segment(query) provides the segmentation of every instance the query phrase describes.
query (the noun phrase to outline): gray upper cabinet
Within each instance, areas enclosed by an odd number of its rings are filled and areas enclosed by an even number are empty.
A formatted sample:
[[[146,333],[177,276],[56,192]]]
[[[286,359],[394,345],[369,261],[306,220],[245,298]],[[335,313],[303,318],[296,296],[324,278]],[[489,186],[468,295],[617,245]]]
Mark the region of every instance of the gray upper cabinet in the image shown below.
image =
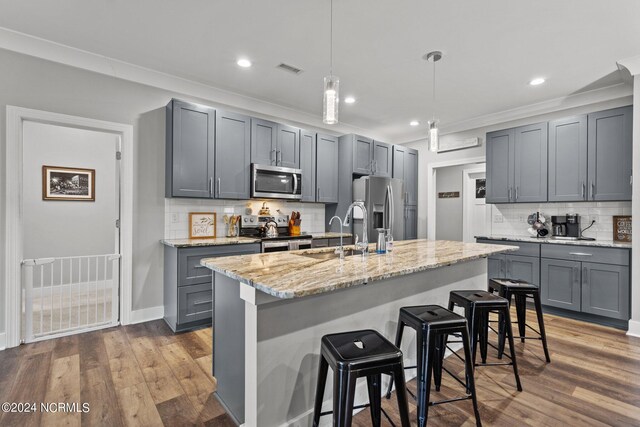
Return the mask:
[[[316,201],[322,203],[338,203],[338,145],[339,141],[337,137],[321,134],[317,134],[316,153],[317,166],[316,170]]]
[[[277,146],[278,124],[270,121],[253,118],[251,120],[251,163],[255,163],[265,165],[271,165],[275,166],[277,163]]]
[[[214,175],[214,144],[215,110],[207,107],[176,100],[172,100],[166,107],[166,148],[165,193],[166,197],[175,197],[212,198],[212,183]]]
[[[251,161],[250,156],[251,145],[250,132],[251,119],[247,116],[218,110],[216,118],[215,167],[215,198],[238,199],[250,199],[250,165]]]
[[[486,138],[486,199],[487,203],[508,203],[512,201],[512,189],[514,177],[513,164],[513,153],[515,141],[515,129],[504,130],[487,133]]]
[[[592,113],[588,115],[588,180],[589,200],[604,201],[631,200],[632,188],[631,184],[632,168],[632,106]]]
[[[354,138],[353,143],[353,174],[369,175],[373,173],[373,152],[374,142],[372,139],[356,135],[353,135]]]
[[[580,115],[572,117],[549,122],[548,161],[548,201],[579,201],[586,200],[587,194],[587,115]]]
[[[548,136],[547,123],[545,122],[516,128],[513,153],[514,157],[512,168],[514,176],[512,195],[512,201],[520,203],[542,202],[547,201],[547,142]]]
[[[542,258],[541,263],[541,300],[542,304],[566,309],[574,311],[581,311],[581,263],[577,261],[572,261]]]
[[[300,168],[302,171],[302,202],[316,202],[316,133],[303,130],[300,131]]]
[[[277,130],[276,160],[278,166],[293,168],[300,168],[300,130],[301,129],[285,125],[279,124]]]
[[[601,264],[586,262],[582,262],[582,311],[588,313],[625,320],[629,319],[630,293],[629,267],[625,266]]]
[[[389,144],[377,141],[374,141],[373,150],[373,174],[377,176],[388,177],[392,177],[393,159],[393,146]]]
[[[418,154],[417,150],[397,145],[393,147],[393,177],[401,179],[404,181],[406,194],[404,196],[405,204],[414,206],[417,205],[418,169]]]

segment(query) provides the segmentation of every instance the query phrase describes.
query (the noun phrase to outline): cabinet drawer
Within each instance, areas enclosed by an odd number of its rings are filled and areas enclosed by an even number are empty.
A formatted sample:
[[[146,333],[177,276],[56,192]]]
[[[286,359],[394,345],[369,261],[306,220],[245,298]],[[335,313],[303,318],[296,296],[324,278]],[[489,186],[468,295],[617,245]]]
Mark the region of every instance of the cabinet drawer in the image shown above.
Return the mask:
[[[178,288],[178,324],[211,318],[212,314],[212,283],[205,284],[185,286]]]
[[[336,247],[340,245],[340,238],[332,238],[328,240],[328,246],[331,247]],[[342,241],[343,245],[348,245],[352,244],[354,238],[350,237],[343,237]]]
[[[619,265],[629,265],[629,259],[630,255],[628,249],[595,247],[572,245],[561,245],[548,244],[542,245],[541,254],[542,258],[549,258],[562,259],[574,261],[582,261],[596,263]]]
[[[329,246],[329,240],[327,239],[313,239],[312,242],[312,248],[316,248],[327,247]]]
[[[259,244],[237,244],[235,245],[228,245],[213,247],[180,248],[178,252],[178,286],[182,286],[200,284],[204,283],[211,284],[213,271],[199,264],[201,260],[207,258],[247,254],[260,252]]]
[[[518,251],[510,252],[506,254],[513,255],[540,257],[540,243],[534,243],[514,241],[504,240],[499,240],[477,239],[477,243],[501,245],[516,246],[520,249],[516,250]]]

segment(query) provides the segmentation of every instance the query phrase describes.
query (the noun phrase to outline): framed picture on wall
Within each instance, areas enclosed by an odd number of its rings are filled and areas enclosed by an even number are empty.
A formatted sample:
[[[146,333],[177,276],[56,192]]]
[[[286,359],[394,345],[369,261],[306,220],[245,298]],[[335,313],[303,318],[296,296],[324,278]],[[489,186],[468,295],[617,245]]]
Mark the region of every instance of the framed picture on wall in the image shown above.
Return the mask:
[[[189,238],[193,239],[204,238],[216,238],[216,213],[214,212],[208,213],[194,212],[189,214]]]
[[[475,182],[475,204],[478,205],[484,205],[486,201],[485,202],[486,194],[486,180],[487,179],[484,178],[480,179],[476,179]]]
[[[95,169],[90,169],[52,166],[42,165],[42,179],[43,183],[42,194],[43,200],[74,201],[95,201]]]

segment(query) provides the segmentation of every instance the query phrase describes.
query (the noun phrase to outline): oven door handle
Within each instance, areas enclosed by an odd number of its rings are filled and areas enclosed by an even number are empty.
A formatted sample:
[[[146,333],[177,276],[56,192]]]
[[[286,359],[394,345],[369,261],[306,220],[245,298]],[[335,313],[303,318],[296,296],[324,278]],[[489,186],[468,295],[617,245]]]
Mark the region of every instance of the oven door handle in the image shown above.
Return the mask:
[[[281,241],[277,242],[264,242],[262,243],[263,249],[272,248],[284,247],[288,247],[289,246],[289,242],[287,241]]]

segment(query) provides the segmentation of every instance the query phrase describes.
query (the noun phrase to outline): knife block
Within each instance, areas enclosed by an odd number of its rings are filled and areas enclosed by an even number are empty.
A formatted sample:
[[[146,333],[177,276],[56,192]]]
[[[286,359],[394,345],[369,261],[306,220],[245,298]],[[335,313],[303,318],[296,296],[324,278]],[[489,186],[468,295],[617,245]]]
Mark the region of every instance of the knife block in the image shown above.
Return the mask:
[[[293,236],[297,236],[301,234],[300,227],[300,225],[297,225],[289,224],[288,231],[289,229],[289,235]]]

